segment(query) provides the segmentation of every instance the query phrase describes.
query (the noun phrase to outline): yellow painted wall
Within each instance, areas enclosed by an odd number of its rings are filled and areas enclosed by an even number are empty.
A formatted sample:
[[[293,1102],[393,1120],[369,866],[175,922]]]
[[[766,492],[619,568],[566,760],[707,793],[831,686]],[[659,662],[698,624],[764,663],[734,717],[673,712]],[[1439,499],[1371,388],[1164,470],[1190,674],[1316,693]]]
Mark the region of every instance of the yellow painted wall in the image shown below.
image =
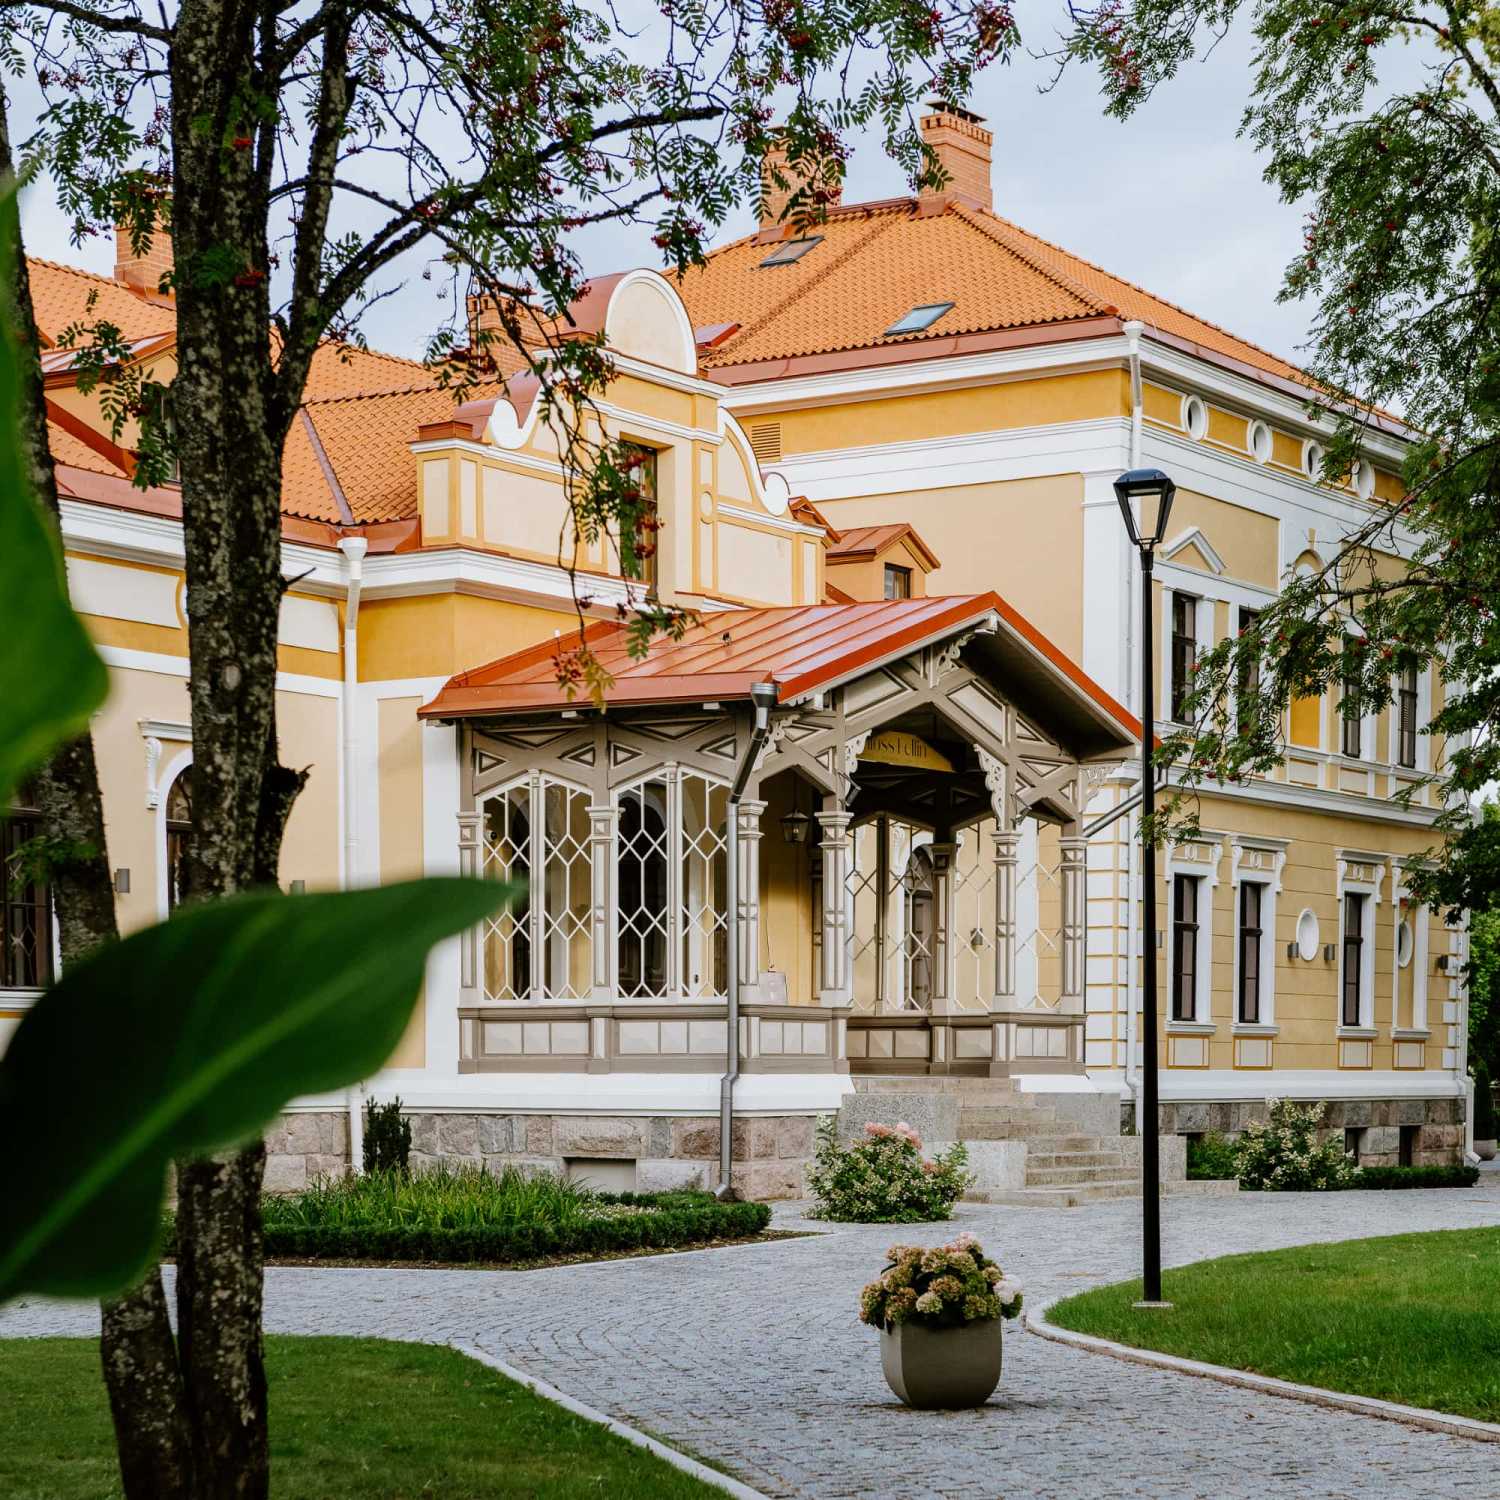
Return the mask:
[[[1219,834],[1239,833],[1290,840],[1276,907],[1274,1067],[1280,1069],[1333,1070],[1340,1064],[1337,1036],[1340,916],[1337,881],[1337,849],[1342,848],[1399,856],[1415,856],[1430,845],[1433,836],[1421,829],[1278,806],[1236,802],[1216,797],[1203,801],[1202,826]],[[1226,840],[1219,865],[1219,883],[1213,894],[1212,1019],[1218,1029],[1210,1041],[1208,1065],[1216,1069],[1233,1067],[1235,889],[1231,883],[1232,844]],[[1409,996],[1412,968],[1397,970],[1394,960],[1393,867],[1387,862],[1374,922],[1375,964],[1373,1003],[1376,1037],[1372,1067],[1377,1070],[1393,1068],[1392,1005],[1397,973],[1401,974]],[[1427,982],[1428,1063],[1435,1066],[1443,1042],[1442,1003],[1448,996],[1448,980],[1434,969],[1435,956],[1447,951],[1447,934],[1438,916],[1429,916]],[[1171,1004],[1167,882],[1162,878],[1156,915],[1164,940],[1156,962],[1164,1034]],[[1294,941],[1299,915],[1307,907],[1318,919],[1320,952],[1313,962],[1287,958],[1287,945]],[[1324,961],[1321,948],[1333,943],[1335,959]],[[1167,1065],[1167,1042],[1163,1034],[1159,1060]]]
[[[1123,370],[1106,370],[1010,382],[937,393],[901,393],[888,398],[777,412],[758,413],[753,422],[780,422],[783,452],[789,454],[891,443],[1121,415],[1129,411],[1128,385]]]
[[[941,564],[927,579],[927,593],[937,595],[995,590],[1063,650],[1077,660],[1082,647],[1082,475],[1076,474],[819,502],[819,508],[837,528],[911,521]]]
[[[1175,536],[1194,526],[1198,527],[1221,558],[1228,576],[1274,589],[1278,581],[1278,528],[1275,518],[1184,489],[1178,489],[1170,519],[1170,533]]]
[[[903,537],[875,557],[844,562],[831,558],[825,559],[825,575],[829,583],[858,600],[881,600],[884,596],[884,568],[888,564],[910,570],[911,597],[922,597],[928,593],[926,560]]]
[[[424,872],[422,809],[422,725],[415,714],[422,701],[421,697],[387,698],[379,701],[378,730],[380,877],[384,884],[420,877]],[[424,987],[409,1026],[387,1065],[394,1067],[422,1067],[425,1062],[425,1020],[426,1000]]]
[[[575,614],[462,594],[434,595],[368,600],[361,606],[358,635],[360,680],[365,682],[452,674],[476,667],[559,634],[565,637],[578,628]]]

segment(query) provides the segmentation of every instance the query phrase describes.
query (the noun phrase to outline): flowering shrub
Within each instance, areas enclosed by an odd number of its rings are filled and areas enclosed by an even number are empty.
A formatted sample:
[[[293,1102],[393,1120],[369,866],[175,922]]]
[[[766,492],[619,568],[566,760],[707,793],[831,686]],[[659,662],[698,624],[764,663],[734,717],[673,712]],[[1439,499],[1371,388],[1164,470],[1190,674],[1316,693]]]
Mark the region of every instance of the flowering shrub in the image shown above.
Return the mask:
[[[1316,1134],[1324,1112],[1323,1105],[1300,1106],[1289,1100],[1272,1100],[1268,1123],[1249,1123],[1238,1142],[1237,1159],[1240,1182],[1243,1188],[1288,1191],[1327,1190],[1346,1188],[1356,1184],[1359,1169],[1344,1152],[1341,1141],[1331,1139],[1319,1144]]]
[[[861,1290],[860,1320],[877,1328],[892,1328],[907,1321],[934,1328],[954,1327],[970,1321],[1018,1317],[1022,1306],[1021,1286],[1005,1278],[998,1264],[987,1257],[975,1235],[963,1233],[948,1245],[932,1248],[898,1245],[888,1251],[889,1262],[879,1277]]]
[[[966,1171],[968,1153],[960,1142],[935,1159],[923,1159],[920,1138],[904,1121],[893,1126],[871,1123],[865,1127],[865,1138],[847,1147],[838,1142],[836,1122],[830,1116],[819,1124],[817,1151],[807,1176],[819,1217],[844,1222],[911,1222],[941,1220],[950,1217],[953,1205],[974,1180]]]

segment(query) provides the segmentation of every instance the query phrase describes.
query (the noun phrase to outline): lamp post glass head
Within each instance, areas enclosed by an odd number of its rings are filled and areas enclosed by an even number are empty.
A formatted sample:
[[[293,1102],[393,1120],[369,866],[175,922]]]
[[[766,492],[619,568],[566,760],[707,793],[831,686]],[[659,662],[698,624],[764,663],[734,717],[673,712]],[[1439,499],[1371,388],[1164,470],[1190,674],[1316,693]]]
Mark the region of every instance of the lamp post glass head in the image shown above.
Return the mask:
[[[1114,483],[1114,488],[1131,542],[1138,548],[1147,551],[1153,550],[1163,541],[1176,489],[1175,483],[1162,471],[1155,469],[1141,469],[1125,472]]]

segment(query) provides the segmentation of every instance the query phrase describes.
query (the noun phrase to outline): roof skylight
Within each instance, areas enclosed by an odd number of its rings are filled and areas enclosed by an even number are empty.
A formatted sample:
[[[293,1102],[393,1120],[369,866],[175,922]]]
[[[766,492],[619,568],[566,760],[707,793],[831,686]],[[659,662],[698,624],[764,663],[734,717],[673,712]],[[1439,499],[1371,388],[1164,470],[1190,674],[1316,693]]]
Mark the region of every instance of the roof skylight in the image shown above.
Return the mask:
[[[883,337],[891,337],[923,331],[930,327],[946,314],[955,304],[950,301],[938,303],[921,305],[916,307],[884,331]]]
[[[774,251],[759,263],[761,268],[792,264],[801,258],[824,239],[822,235],[814,235],[782,242]]]

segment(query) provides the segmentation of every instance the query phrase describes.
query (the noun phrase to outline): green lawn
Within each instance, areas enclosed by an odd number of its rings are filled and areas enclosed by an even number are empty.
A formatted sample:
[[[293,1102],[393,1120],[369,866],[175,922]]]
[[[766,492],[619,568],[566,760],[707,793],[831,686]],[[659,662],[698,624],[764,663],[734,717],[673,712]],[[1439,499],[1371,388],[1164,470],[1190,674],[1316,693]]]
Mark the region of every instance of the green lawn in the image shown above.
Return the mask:
[[[1366,1395],[1489,1421],[1500,1421],[1500,1228],[1413,1234],[1214,1259],[1163,1274],[1164,1294],[1173,1310],[1134,1310],[1130,1304],[1142,1294],[1139,1281],[1112,1286],[1067,1299],[1051,1311],[1050,1321],[1067,1328],[1137,1346],[1335,1390]]]
[[[273,1496],[285,1500],[484,1500],[500,1496],[544,1500],[606,1497],[610,1500],[702,1500],[723,1494],[593,1424],[583,1421],[451,1349],[370,1339],[268,1337]],[[8,1500],[115,1500],[120,1490],[97,1346],[93,1339],[0,1340],[0,1400],[4,1401],[3,1438],[0,1442],[0,1494]]]

